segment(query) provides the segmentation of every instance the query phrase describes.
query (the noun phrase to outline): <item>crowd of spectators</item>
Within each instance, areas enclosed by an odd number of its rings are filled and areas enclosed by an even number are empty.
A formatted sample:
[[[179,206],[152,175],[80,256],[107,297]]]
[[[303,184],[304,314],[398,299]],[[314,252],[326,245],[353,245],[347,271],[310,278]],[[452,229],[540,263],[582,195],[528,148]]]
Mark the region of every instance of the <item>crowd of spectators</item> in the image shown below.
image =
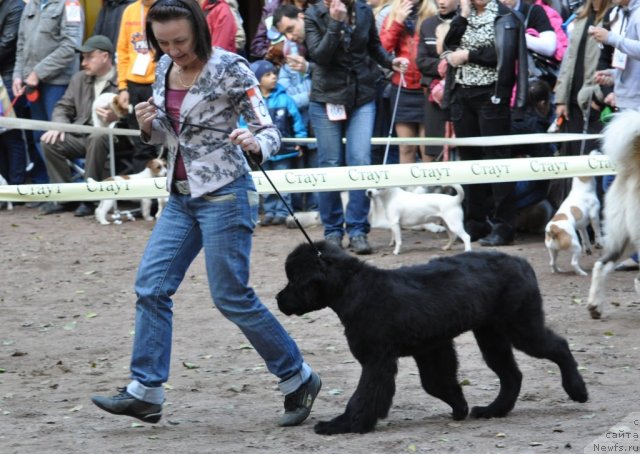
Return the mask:
[[[270,106],[279,106],[286,95],[282,133],[284,137],[317,137],[317,145],[293,145],[267,167],[277,168],[381,164],[383,159],[369,144],[370,136],[433,137],[489,135],[545,131],[558,118],[563,119],[563,132],[599,132],[607,117],[601,113],[638,105],[637,34],[638,0],[265,0],[256,30],[249,30],[237,0],[199,0],[211,33],[211,45],[245,56],[270,89],[261,91]],[[155,0],[104,0],[91,34],[85,37],[85,14],[79,0],[0,0],[0,67],[2,92],[11,101],[10,114],[23,118],[92,125],[91,104],[102,93],[113,93],[125,112],[118,115],[103,109],[98,113],[103,121],[119,121],[122,127],[139,129],[131,106],[151,98],[156,64],[145,36],[146,12]],[[105,177],[107,158],[104,136],[35,131],[10,130],[0,133],[0,173],[12,184],[72,181],[72,162],[82,162],[85,177]],[[537,185],[534,194],[505,183],[470,187],[465,210],[468,233],[485,246],[512,243],[516,227],[516,211],[544,203],[559,204],[567,188],[560,185]],[[295,210],[320,210],[326,238],[340,245],[346,233],[355,252],[369,253],[366,196],[354,190],[344,214],[339,196],[332,193],[287,195]],[[443,147],[402,145],[384,158],[386,163],[429,162],[441,159],[483,159],[587,153],[598,146],[596,142],[585,141],[556,146],[508,147],[466,147],[444,153]],[[130,172],[138,171],[162,150],[134,138],[120,137],[118,147],[130,150]],[[286,212],[271,200],[262,225],[280,224]],[[38,206],[46,214],[75,209],[78,217],[92,213],[73,204]],[[343,136],[350,138],[345,149],[339,142]],[[272,117],[284,112],[272,107]]]

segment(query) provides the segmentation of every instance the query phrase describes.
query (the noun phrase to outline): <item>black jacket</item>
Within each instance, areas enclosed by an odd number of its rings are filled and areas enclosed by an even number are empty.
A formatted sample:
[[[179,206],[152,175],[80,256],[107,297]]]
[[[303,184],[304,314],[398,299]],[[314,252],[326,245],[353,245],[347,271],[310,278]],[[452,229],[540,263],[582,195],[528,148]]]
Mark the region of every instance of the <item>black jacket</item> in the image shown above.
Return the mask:
[[[108,37],[116,49],[118,38],[122,14],[125,8],[136,0],[105,0],[101,8],[97,19],[94,28],[92,35],[103,35]]]
[[[11,78],[13,73],[13,69],[15,61],[18,29],[20,24],[21,17],[25,4],[22,0],[0,0],[0,74],[6,78]]]
[[[315,62],[312,73],[312,87],[310,95],[311,101],[344,105],[348,110],[374,100],[376,93],[376,85],[383,75],[375,63],[391,69],[393,57],[382,48],[372,11],[364,2],[355,1],[352,6],[355,10],[356,26],[352,33],[350,45],[346,49],[344,24],[331,18],[328,10],[321,1],[305,11],[305,20],[306,46],[310,60]]]
[[[469,62],[485,66],[497,68],[498,72],[494,95],[501,103],[508,102],[511,98],[514,85],[516,86],[516,108],[524,108],[527,96],[528,82],[527,51],[523,25],[520,19],[508,8],[498,1],[498,12],[495,24],[495,46],[483,48],[470,52],[469,57]],[[444,46],[445,50],[455,51],[459,46],[468,23],[466,18],[458,15],[452,21],[450,29],[444,40]],[[452,75],[456,68],[450,68],[447,78],[446,92],[449,96],[454,84]]]

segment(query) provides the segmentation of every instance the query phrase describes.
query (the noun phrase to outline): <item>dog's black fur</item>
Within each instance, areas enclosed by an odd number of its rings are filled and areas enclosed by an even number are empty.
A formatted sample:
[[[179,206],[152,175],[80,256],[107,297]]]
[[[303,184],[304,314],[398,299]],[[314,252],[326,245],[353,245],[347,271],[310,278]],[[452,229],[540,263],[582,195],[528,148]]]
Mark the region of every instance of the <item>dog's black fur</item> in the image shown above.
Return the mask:
[[[588,393],[566,340],[545,326],[541,296],[534,271],[525,259],[496,252],[471,252],[433,260],[427,264],[386,270],[368,265],[327,242],[299,245],[286,259],[287,286],[277,295],[279,309],[286,315],[301,315],[328,307],[334,310],[342,322],[351,352],[363,367],[358,385],[343,414],[331,420],[317,423],[314,430],[319,434],[364,433],[373,430],[378,419],[387,417],[394,393],[398,357],[412,356],[417,362],[423,389],[453,407],[453,419],[464,419],[469,410],[457,377],[457,359],[452,339],[472,329],[487,365],[499,376],[501,388],[497,397],[489,406],[474,407],[470,415],[484,418],[505,416],[514,406],[521,387],[522,375],[513,356],[512,346],[536,358],[546,358],[556,363],[561,370],[563,387],[571,399],[580,402],[588,401]]]

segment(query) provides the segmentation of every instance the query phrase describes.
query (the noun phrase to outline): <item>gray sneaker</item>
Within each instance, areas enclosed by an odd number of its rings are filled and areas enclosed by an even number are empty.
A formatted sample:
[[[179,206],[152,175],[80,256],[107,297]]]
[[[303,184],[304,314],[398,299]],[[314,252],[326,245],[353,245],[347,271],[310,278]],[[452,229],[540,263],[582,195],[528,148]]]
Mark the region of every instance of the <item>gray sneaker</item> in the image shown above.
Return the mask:
[[[110,413],[117,415],[124,415],[133,417],[147,423],[156,423],[161,419],[162,411],[162,404],[154,404],[142,401],[136,398],[127,392],[126,388],[118,388],[119,394],[111,397],[97,396],[93,396],[91,399],[94,404],[100,408]]]
[[[326,237],[325,236],[325,241],[334,245],[342,249],[342,236],[338,235],[331,235]]]
[[[366,235],[358,235],[350,238],[350,242],[349,246],[356,254],[361,255],[367,255],[372,253],[372,249],[367,240]]]
[[[285,412],[279,421],[279,426],[293,426],[298,425],[304,421],[309,415],[315,399],[321,388],[322,383],[320,377],[316,373],[312,372],[310,378],[294,392],[286,395],[284,404]]]

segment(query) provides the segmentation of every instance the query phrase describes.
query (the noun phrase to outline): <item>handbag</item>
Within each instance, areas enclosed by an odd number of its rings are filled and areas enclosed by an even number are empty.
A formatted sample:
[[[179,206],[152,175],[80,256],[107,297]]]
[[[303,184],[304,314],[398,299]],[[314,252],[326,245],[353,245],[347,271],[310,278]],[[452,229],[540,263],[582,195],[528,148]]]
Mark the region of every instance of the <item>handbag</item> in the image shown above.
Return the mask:
[[[560,63],[553,58],[544,56],[535,52],[529,50],[528,54],[529,79],[541,79],[555,83],[559,73],[560,67]]]

